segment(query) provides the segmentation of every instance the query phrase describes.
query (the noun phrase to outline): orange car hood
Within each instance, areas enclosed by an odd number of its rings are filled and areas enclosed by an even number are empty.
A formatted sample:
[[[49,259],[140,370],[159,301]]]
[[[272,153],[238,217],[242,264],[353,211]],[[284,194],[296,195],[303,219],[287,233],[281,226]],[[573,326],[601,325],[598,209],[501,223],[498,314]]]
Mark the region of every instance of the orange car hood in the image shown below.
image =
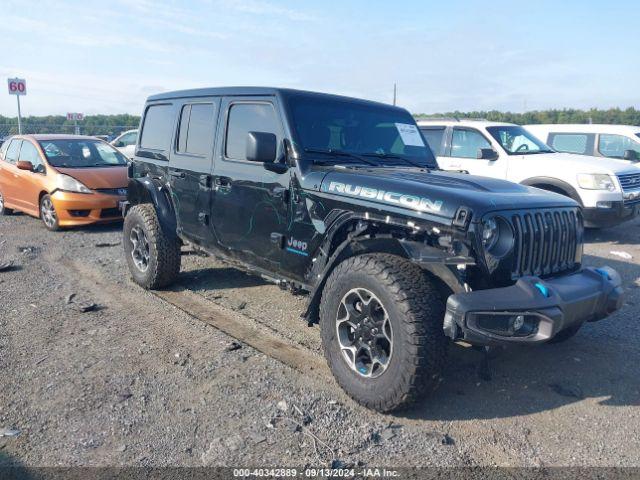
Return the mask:
[[[124,188],[128,186],[127,166],[117,167],[87,168],[57,168],[56,170],[61,173],[72,177],[79,181],[89,188],[94,189],[119,188]]]

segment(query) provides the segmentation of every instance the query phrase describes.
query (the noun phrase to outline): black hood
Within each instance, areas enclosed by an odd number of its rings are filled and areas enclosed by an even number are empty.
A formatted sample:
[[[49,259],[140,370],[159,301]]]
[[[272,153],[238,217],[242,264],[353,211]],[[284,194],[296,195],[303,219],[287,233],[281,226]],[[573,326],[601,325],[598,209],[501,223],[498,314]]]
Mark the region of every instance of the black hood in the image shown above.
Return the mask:
[[[305,185],[326,193],[384,205],[404,208],[408,210],[429,212],[444,217],[452,217],[460,206],[470,207],[477,216],[494,211],[521,209],[575,207],[577,203],[567,197],[503,180],[451,172],[400,168],[383,167],[381,168],[357,168],[333,169],[326,174],[320,183],[317,175],[310,175],[313,185]]]

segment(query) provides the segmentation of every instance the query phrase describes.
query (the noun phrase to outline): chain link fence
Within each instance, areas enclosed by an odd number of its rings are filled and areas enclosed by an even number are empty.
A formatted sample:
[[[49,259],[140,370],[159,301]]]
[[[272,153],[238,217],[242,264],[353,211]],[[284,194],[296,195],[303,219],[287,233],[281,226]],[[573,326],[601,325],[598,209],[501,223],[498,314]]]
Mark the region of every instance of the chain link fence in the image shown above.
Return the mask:
[[[38,124],[22,123],[22,134],[69,134],[92,135],[104,135],[108,136],[110,140],[125,131],[138,128],[138,125],[115,125],[85,124],[79,123],[77,127],[72,123],[58,124],[48,124],[44,123]],[[18,124],[17,123],[8,123],[0,124],[0,139],[11,135],[18,134]]]

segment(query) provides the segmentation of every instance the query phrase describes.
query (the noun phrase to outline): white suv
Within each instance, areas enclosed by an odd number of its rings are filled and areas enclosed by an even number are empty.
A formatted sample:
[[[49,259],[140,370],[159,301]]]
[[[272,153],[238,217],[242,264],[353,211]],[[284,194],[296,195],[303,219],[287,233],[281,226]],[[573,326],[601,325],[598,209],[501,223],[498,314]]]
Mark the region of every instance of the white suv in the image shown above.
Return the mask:
[[[640,161],[640,127],[624,125],[569,124],[547,124],[543,125],[528,125],[524,127],[557,151],[602,157],[622,159],[633,162]]]
[[[418,121],[419,128],[436,156],[439,165],[443,170],[463,171],[471,174],[499,178],[561,194],[574,199],[583,207],[585,226],[595,228],[612,226],[634,218],[640,210],[640,168],[631,163],[620,160],[556,152],[522,127],[511,124],[482,121],[454,120],[428,120]]]
[[[135,148],[137,141],[138,133],[138,129],[125,131],[113,140],[110,144],[116,148],[129,159],[133,158],[135,154]]]

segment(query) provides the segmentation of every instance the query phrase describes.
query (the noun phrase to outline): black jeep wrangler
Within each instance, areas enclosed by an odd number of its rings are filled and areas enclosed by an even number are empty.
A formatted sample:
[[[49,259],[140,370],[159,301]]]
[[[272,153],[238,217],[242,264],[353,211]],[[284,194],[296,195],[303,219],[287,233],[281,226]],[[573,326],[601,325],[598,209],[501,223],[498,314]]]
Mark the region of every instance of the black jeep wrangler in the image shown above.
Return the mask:
[[[310,323],[319,322],[326,359],[339,384],[359,403],[382,412],[403,407],[439,383],[449,341],[461,340],[478,346],[567,340],[584,322],[600,320],[618,309],[622,302],[621,278],[612,268],[582,268],[583,222],[579,205],[566,197],[496,179],[441,172],[410,114],[403,109],[363,100],[293,90],[262,88],[216,88],[173,92],[152,96],[146,102],[125,205],[124,248],[134,281],[151,290],[169,285],[179,275],[182,244],[190,243],[289,288],[310,293],[305,319]]]

